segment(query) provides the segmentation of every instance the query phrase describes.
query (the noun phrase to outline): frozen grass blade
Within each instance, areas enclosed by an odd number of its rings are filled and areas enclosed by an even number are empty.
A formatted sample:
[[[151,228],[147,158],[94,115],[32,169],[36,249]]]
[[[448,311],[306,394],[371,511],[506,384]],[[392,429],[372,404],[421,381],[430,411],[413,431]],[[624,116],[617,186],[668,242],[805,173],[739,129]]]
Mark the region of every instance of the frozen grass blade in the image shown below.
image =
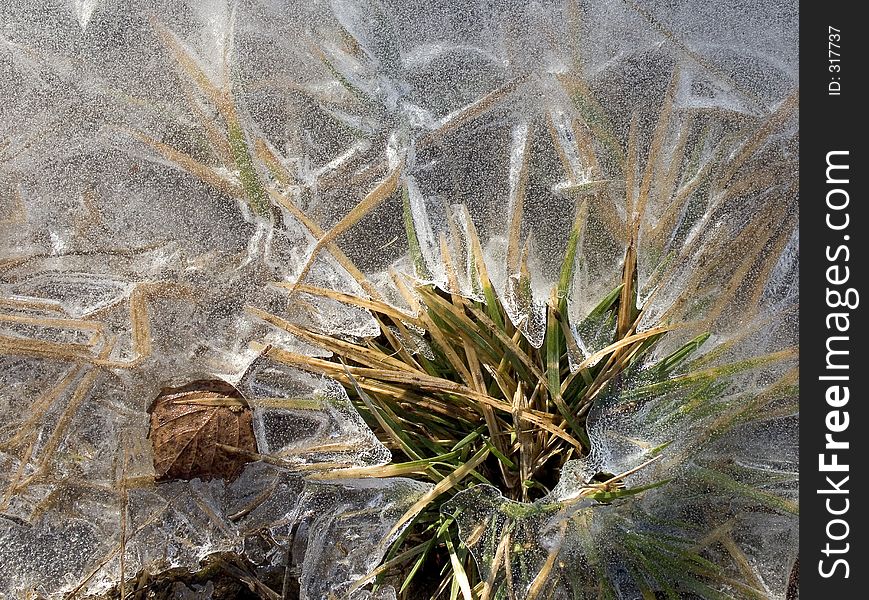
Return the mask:
[[[362,201],[358,204],[334,226],[320,237],[314,247],[309,258],[301,270],[297,278],[297,283],[303,283],[314,263],[320,250],[337,239],[342,234],[352,227],[394,193],[397,188],[398,182],[403,169],[403,163],[399,163],[396,167],[392,169],[388,176],[366,195]]]

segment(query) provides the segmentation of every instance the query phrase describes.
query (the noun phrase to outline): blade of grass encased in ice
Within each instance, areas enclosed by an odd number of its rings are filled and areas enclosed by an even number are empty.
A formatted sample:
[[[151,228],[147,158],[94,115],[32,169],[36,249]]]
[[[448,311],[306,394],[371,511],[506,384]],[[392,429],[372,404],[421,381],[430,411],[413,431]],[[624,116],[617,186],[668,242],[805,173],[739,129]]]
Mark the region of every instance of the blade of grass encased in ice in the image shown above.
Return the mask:
[[[765,491],[755,486],[737,481],[720,471],[702,467],[694,467],[688,476],[714,485],[714,489],[722,489],[759,503],[774,510],[799,515],[799,503]]]
[[[417,148],[422,149],[436,142],[446,134],[473,120],[488,111],[502,101],[516,90],[528,79],[528,75],[522,75],[510,81],[473,102],[449,114],[442,119],[438,127],[420,138],[417,142]]]
[[[372,100],[365,91],[355,85],[336,67],[334,63],[317,44],[311,43],[309,46],[312,52],[326,68],[330,75],[334,77],[339,83],[343,87],[358,101],[364,105],[372,104]]]
[[[330,299],[349,305],[365,309],[377,314],[407,322],[418,326],[419,324],[414,316],[404,312],[385,302],[378,300],[371,300],[363,298],[355,294],[341,292],[306,284],[293,284],[285,282],[274,282],[275,286],[287,289],[293,288],[296,292],[309,294]]]
[[[366,347],[325,335],[314,333],[302,327],[297,326],[282,318],[252,306],[246,306],[246,312],[303,340],[370,367],[397,370],[415,371],[412,367],[406,363],[390,356]]]
[[[653,383],[622,392],[622,399],[630,399],[659,394],[672,391],[678,388],[703,382],[714,381],[740,373],[782,361],[796,358],[798,354],[796,348],[790,348],[765,355],[745,359],[719,366],[691,372],[663,381]]]
[[[182,84],[182,86],[187,103],[204,132],[212,151],[222,164],[230,169],[233,164],[232,151],[228,140],[224,131],[222,131],[218,124],[212,116],[207,114],[199,102],[193,96],[191,86]]]
[[[413,217],[408,186],[407,182],[404,182],[401,189],[402,201],[402,214],[405,232],[408,244],[408,250],[418,279],[423,280],[431,280],[432,276],[426,264],[417,234]]]
[[[173,54],[178,64],[190,79],[215,106],[223,118],[228,130],[228,142],[235,165],[239,172],[239,179],[245,197],[253,212],[261,216],[268,215],[270,203],[252,161],[244,132],[235,106],[228,90],[223,90],[214,84],[189,51],[171,31],[155,19],[151,19],[160,38]]]
[[[799,92],[797,91],[785,99],[765,120],[744,143],[733,159],[729,161],[719,181],[719,185],[724,186],[728,183],[753,153],[759,149],[767,138],[783,127],[783,126],[799,108]]]
[[[678,66],[674,71],[669,85],[664,97],[649,149],[644,173],[638,191],[636,214],[628,217],[634,219],[630,240],[635,244],[639,244],[639,234],[650,194],[652,183],[658,167],[669,126],[670,117],[673,111],[675,96],[679,80],[679,71]]]
[[[715,78],[723,82],[732,89],[736,91],[757,110],[764,114],[768,112],[767,104],[750,88],[745,88],[727,73],[717,67],[681,40],[674,32],[654,16],[654,14],[634,0],[622,0],[627,6],[631,8],[645,19],[653,29],[663,36],[666,40],[682,53],[704,69]]]
[[[378,422],[383,430],[389,434],[400,446],[407,456],[414,460],[422,460],[422,457],[410,439],[392,422],[382,412],[377,409],[374,402],[364,391],[350,372],[347,366],[342,362],[343,367],[347,377],[357,394]]]
[[[590,493],[585,496],[586,497],[601,502],[610,502],[616,499],[627,497],[639,494],[648,490],[658,488],[663,486],[673,480],[667,479],[635,487],[609,491],[603,490]]]
[[[403,159],[392,169],[385,179],[378,184],[367,195],[336,224],[319,238],[311,252],[310,256],[302,268],[297,278],[297,283],[303,283],[313,265],[319,251],[325,246],[333,242],[345,232],[361,220],[393,194],[397,188],[399,179],[404,169]]]
[[[564,520],[559,526],[558,532],[553,534],[558,541],[552,544],[552,548],[548,548],[548,554],[546,559],[540,570],[532,581],[526,596],[526,600],[536,600],[543,590],[545,585],[552,581],[550,574],[554,566],[561,549],[566,531],[568,521]]]
[[[485,584],[484,593],[481,595],[480,600],[489,600],[493,593],[497,597],[502,597],[494,589],[494,584],[501,569],[501,565],[504,564],[505,560],[509,560],[509,548],[512,542],[511,535],[511,531],[507,531],[500,540],[495,551],[494,555]]]
[[[335,243],[330,243],[325,246],[335,259],[352,277],[372,299],[379,300],[380,295],[376,288],[369,282],[365,276]],[[287,196],[269,188],[268,192],[272,200],[276,204],[285,208],[303,225],[317,241],[325,234],[318,224],[301,210]],[[292,290],[292,286],[287,288]]]
[[[206,184],[222,193],[234,198],[240,198],[244,197],[243,187],[231,180],[219,174],[213,169],[190,156],[141,132],[129,130],[128,133],[155,150],[167,160],[182,170],[187,172],[196,177]]]
[[[228,138],[234,161],[239,173],[239,178],[248,203],[253,212],[262,217],[268,216],[271,204],[252,159],[246,134],[237,115],[237,111],[233,108],[229,116],[225,116],[228,132]],[[231,98],[228,102],[232,102]]]
[[[296,183],[296,178],[285,165],[283,159],[278,153],[267,141],[262,138],[257,138],[254,143],[254,153],[256,157],[267,169],[274,179],[284,186],[289,186]]]
[[[485,309],[490,318],[500,329],[504,330],[504,319],[499,309],[500,303],[489,278],[481,243],[475,226],[466,205],[462,205],[470,243],[472,256],[472,263],[475,267],[479,282],[480,288],[484,295],[485,301]]]
[[[437,484],[412,505],[396,523],[385,537],[385,539],[389,539],[411,519],[432,501],[452,488],[472,471],[478,467],[488,456],[490,452],[489,447],[484,447],[477,452],[470,460],[459,467],[443,480]]]
[[[754,568],[745,554],[733,539],[732,535],[728,532],[723,535],[720,542],[731,556],[737,566],[745,581],[758,590],[763,590],[765,586],[758,576]]]
[[[588,204],[586,200],[583,200],[577,209],[576,215],[568,240],[564,258],[561,268],[557,287],[558,309],[564,313],[575,271],[577,250],[581,242],[585,225],[588,215]]]
[[[557,73],[556,78],[570,95],[572,102],[579,112],[584,125],[590,129],[610,153],[620,167],[624,164],[625,160],[624,152],[611,124],[606,112],[595,98],[585,81],[575,74]]]
[[[704,333],[699,335],[687,342],[681,347],[656,363],[654,368],[659,372],[661,376],[666,376],[681,365],[688,357],[694,353],[708,340],[711,335],[710,333]]]
[[[151,18],[151,23],[163,43],[170,51],[178,64],[187,76],[215,107],[223,114],[225,98],[222,90],[212,82],[191,52],[187,49],[178,37],[167,27],[155,18]]]
[[[620,284],[605,296],[590,312],[587,319],[591,319],[598,318],[613,308],[620,297],[623,288],[623,284]]]

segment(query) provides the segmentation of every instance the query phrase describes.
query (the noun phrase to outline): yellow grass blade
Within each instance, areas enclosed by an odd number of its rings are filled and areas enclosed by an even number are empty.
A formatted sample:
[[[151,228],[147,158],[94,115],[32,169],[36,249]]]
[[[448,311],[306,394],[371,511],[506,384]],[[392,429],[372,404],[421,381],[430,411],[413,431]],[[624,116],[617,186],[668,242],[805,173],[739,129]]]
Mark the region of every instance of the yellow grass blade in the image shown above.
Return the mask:
[[[485,460],[488,456],[490,451],[488,447],[484,447],[465,463],[463,464],[437,484],[412,505],[405,513],[395,524],[383,539],[391,540],[394,536],[407,522],[413,518],[424,508],[435,499],[452,488]]]
[[[317,255],[322,248],[334,241],[383,202],[395,192],[404,165],[403,160],[393,169],[385,179],[381,182],[358,204],[344,217],[318,240],[308,260],[300,271],[297,282],[302,284],[312,268]]]

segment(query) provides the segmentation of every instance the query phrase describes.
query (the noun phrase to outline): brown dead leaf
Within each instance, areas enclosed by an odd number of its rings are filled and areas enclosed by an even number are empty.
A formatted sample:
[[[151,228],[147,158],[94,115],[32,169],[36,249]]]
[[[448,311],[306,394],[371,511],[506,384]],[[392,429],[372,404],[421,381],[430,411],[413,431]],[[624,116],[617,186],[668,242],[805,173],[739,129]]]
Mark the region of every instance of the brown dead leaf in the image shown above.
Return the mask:
[[[239,475],[244,466],[257,451],[250,409],[242,395],[232,386],[220,380],[198,380],[178,388],[164,387],[150,408],[150,430],[156,481],[221,478],[230,481]]]

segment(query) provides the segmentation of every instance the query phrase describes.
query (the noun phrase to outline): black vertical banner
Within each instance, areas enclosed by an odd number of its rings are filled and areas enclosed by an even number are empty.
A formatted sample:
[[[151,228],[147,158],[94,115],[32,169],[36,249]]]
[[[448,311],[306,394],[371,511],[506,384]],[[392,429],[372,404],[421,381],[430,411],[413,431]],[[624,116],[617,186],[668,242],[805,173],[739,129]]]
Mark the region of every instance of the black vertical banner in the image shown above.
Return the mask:
[[[800,530],[800,596],[803,600],[864,598],[869,577],[869,534],[863,524],[863,515],[869,506],[866,491],[869,450],[869,421],[865,410],[869,353],[865,328],[869,291],[866,287],[866,240],[869,235],[869,214],[863,209],[867,179],[866,142],[866,103],[863,86],[869,62],[864,21],[858,14],[859,3],[831,2],[805,2],[801,5],[800,50],[800,241],[801,279],[800,362],[801,377],[800,440],[801,455]]]

